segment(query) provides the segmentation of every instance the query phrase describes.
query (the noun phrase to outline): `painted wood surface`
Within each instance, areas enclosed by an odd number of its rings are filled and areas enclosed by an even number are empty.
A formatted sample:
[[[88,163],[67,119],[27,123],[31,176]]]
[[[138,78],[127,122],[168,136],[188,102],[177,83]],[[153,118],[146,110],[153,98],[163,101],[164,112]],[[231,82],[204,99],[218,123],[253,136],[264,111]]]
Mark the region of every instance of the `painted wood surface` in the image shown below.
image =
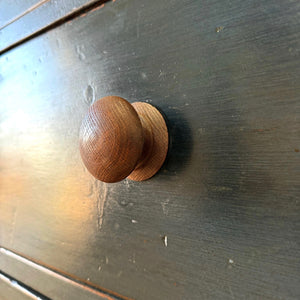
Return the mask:
[[[59,273],[57,270],[52,270],[48,266],[44,266],[3,248],[0,248],[0,265],[1,269],[0,276],[0,299],[16,300],[23,299],[22,297],[39,300],[67,300],[72,299],[105,300],[116,300],[120,299],[127,300],[122,297],[121,299],[118,295],[101,289],[101,291],[90,284],[87,285],[76,278],[75,280],[64,274]],[[21,296],[12,296],[11,293],[17,293]],[[43,290],[43,296],[37,292]],[[3,289],[1,283],[1,279],[3,279]],[[7,272],[2,274],[1,272]]]
[[[23,286],[20,285],[16,280],[12,278],[7,276],[0,272],[0,299],[3,300],[49,300],[49,298],[45,297],[44,296],[39,294],[35,294],[33,291],[28,289]]]
[[[0,137],[0,245],[96,285],[136,299],[299,299],[300,253],[300,128],[299,50],[300,42],[299,20],[300,1],[254,1],[151,1],[118,1],[108,3],[84,17],[77,19],[26,43],[0,57],[1,132]],[[148,101],[163,111],[167,118],[171,141],[171,149],[163,169],[153,179],[143,182],[124,181],[114,184],[105,184],[93,179],[82,164],[78,148],[78,138],[81,121],[91,103],[107,95],[118,95],[132,101]]]
[[[0,6],[0,52],[21,40],[25,39],[38,31],[83,8],[98,2],[97,0],[31,0],[24,1],[18,0],[11,0],[9,1],[1,1]]]
[[[0,4],[0,28],[1,28],[7,24],[12,20],[26,11],[31,7],[33,7],[37,2],[38,4],[38,0],[29,0],[25,1],[21,0],[16,0],[12,1],[1,1]]]

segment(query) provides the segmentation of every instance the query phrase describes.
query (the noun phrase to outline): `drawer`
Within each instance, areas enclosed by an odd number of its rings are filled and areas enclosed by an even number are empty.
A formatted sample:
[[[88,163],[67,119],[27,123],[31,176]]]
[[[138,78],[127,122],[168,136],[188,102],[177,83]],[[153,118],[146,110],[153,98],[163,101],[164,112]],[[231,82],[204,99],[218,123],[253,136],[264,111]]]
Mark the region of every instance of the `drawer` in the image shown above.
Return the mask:
[[[299,76],[299,1],[289,1],[282,5],[282,1],[174,1],[119,0],[108,2],[87,13],[27,41],[0,56],[1,129],[0,134],[0,245],[3,249],[92,289],[103,291],[120,298],[149,299],[216,299],[243,298],[250,299],[273,298],[296,299],[300,297],[299,279],[300,273],[299,220],[300,145],[299,118],[300,109]],[[150,103],[163,112],[168,126],[170,141],[167,159],[159,172],[149,180],[137,182],[126,179],[117,183],[103,183],[93,178],[82,163],[79,151],[79,131],[81,123],[91,104],[106,95],[117,95],[131,102],[140,101]],[[36,281],[35,289],[53,299],[58,298],[48,293]],[[15,274],[30,287],[34,283],[20,273]]]

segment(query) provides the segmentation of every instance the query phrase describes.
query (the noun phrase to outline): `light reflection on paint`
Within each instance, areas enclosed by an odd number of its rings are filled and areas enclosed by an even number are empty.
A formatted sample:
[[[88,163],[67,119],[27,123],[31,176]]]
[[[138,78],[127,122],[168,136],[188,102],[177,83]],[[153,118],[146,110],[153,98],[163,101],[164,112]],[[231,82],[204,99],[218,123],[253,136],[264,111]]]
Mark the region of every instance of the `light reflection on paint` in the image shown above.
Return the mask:
[[[1,101],[0,142],[1,147],[0,158],[0,209],[1,215],[0,224],[5,232],[9,232],[11,236],[5,235],[0,236],[0,244],[9,247],[16,247],[21,252],[27,249],[35,249],[27,255],[38,257],[53,257],[53,252],[59,244],[66,252],[73,251],[76,244],[76,252],[81,253],[88,243],[90,233],[85,228],[97,228],[97,207],[98,193],[102,186],[89,195],[91,176],[83,170],[79,157],[78,144],[79,117],[81,110],[74,103],[75,99],[70,98],[74,93],[65,89],[64,85],[74,77],[61,77],[61,69],[65,69],[67,65],[72,63],[71,48],[56,60],[56,54],[49,45],[44,45],[49,52],[41,54],[41,43],[47,43],[45,39],[39,42],[35,40],[30,41],[31,47],[20,46],[9,53],[9,61],[0,56],[1,75],[0,88]],[[30,240],[16,238],[16,236],[30,236]],[[58,255],[57,264],[61,263]],[[87,109],[84,105],[82,110]]]
[[[10,132],[11,131],[17,130],[21,132],[24,131],[25,131],[30,128],[30,117],[20,109],[19,109],[14,113],[13,113],[6,119],[1,123],[1,131],[4,135]]]

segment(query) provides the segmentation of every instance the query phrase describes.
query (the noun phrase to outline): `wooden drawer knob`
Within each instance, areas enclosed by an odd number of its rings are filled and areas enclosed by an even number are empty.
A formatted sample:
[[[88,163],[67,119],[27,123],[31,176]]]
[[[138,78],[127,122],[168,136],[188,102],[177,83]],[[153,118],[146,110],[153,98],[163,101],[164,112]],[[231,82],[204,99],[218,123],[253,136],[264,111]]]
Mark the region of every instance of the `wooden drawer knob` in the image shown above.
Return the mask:
[[[82,159],[86,167],[93,176],[98,179],[105,182],[119,182],[127,177],[132,180],[139,181],[145,180],[153,176],[161,167],[166,157],[168,146],[168,130],[164,119],[160,112],[153,106],[147,103],[137,102],[131,104],[124,99],[116,96],[107,96],[97,101],[90,107],[86,116],[83,121],[80,129],[79,146]]]

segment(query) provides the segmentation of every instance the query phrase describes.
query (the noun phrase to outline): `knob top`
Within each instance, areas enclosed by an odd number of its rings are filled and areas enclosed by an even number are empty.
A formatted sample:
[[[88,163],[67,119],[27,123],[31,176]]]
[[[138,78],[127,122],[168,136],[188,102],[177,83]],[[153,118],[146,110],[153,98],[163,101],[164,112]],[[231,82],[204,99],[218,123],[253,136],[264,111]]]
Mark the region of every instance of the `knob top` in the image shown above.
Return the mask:
[[[85,165],[91,174],[98,179],[105,182],[116,182],[125,178],[133,171],[139,160],[143,150],[144,138],[142,125],[139,117],[135,109],[125,99],[115,96],[107,96],[97,101],[90,107],[88,112],[82,123],[80,130],[79,144],[81,156]]]

